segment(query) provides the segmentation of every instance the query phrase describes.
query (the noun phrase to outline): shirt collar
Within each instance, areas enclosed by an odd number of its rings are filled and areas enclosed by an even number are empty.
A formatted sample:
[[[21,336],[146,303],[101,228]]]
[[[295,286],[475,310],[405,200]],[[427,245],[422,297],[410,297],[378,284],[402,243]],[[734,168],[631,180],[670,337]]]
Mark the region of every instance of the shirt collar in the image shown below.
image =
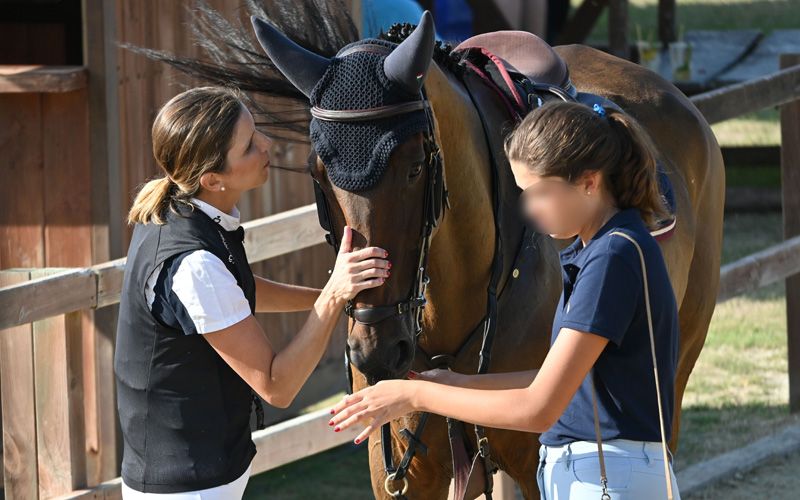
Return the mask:
[[[574,242],[560,252],[560,259],[562,263],[568,263],[574,260],[579,253],[605,234],[612,230],[613,228],[640,225],[644,224],[637,207],[630,207],[616,212],[591,238],[584,248],[581,238],[577,237]]]
[[[192,197],[189,201],[196,206],[224,229],[227,231],[233,231],[239,228],[240,224],[240,212],[236,206],[233,207],[231,215],[198,198]]]

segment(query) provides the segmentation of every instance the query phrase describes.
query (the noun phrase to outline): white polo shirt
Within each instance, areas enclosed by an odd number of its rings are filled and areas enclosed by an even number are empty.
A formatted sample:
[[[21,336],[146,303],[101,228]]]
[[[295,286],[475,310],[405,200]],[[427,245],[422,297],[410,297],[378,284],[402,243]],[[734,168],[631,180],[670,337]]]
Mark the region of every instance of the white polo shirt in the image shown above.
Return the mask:
[[[176,295],[194,325],[196,332],[202,334],[220,330],[237,323],[251,314],[249,304],[235,277],[217,256],[207,250],[197,250],[183,257],[172,277],[171,291]],[[240,212],[235,206],[230,215],[197,198],[191,198],[190,202],[209,216],[226,231],[236,230],[240,224]],[[152,273],[146,284],[145,291],[148,306],[152,311],[157,281],[164,270],[162,263]]]

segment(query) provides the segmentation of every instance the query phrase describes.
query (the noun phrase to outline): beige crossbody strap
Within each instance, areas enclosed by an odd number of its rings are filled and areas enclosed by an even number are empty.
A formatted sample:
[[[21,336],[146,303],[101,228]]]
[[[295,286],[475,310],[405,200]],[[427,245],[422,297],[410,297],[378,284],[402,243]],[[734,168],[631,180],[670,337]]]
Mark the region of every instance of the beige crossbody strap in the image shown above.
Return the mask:
[[[619,231],[615,231],[609,234],[621,236],[633,243],[639,255],[642,271],[644,287],[644,293],[654,374],[658,409],[663,458],[667,495],[668,500],[673,500],[673,495],[666,440],[661,396],[660,391],[656,357],[654,335],[647,277],[647,273],[644,256],[640,246],[631,236]],[[594,386],[594,370],[592,370],[592,398],[594,417],[594,425],[597,442],[601,476],[601,484],[603,489],[602,500],[611,499],[607,492],[607,479],[600,432],[596,392]]]

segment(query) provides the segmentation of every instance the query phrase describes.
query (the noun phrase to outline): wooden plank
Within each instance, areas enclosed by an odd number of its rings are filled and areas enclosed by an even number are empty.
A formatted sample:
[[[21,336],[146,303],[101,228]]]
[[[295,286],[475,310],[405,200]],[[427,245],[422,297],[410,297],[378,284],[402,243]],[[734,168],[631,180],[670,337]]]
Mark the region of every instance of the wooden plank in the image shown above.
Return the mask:
[[[718,77],[718,83],[723,85],[748,81],[778,71],[782,67],[779,59],[782,54],[789,54],[800,53],[800,29],[785,29],[781,30],[773,30],[770,34],[763,38],[751,53],[739,63]]]
[[[800,235],[783,242],[742,258],[734,262],[722,266],[720,273],[720,282],[717,302],[722,302],[740,294],[755,290],[786,278],[800,272]]]
[[[781,134],[781,174],[783,217],[783,236],[787,239],[800,235],[800,98],[782,106],[780,112]],[[786,279],[787,341],[788,350],[789,404],[791,412],[800,412],[800,274],[795,274]],[[781,55],[780,64],[782,68],[794,66],[800,69],[800,53]]]
[[[324,232],[319,225],[315,204],[305,206],[283,212],[254,221],[244,223],[245,233],[245,248],[250,262],[255,262],[286,254],[324,242]],[[269,229],[265,230],[268,225]]]
[[[54,66],[32,65],[0,65],[0,93],[55,93],[68,92],[87,87],[87,70],[81,66]]]
[[[118,302],[125,259],[123,258],[87,268],[66,270],[21,284],[0,288],[0,328],[27,323],[55,315],[87,308],[101,307]],[[245,243],[250,263],[286,254],[324,242],[324,232],[318,225],[315,205],[309,205],[245,223]]]
[[[34,365],[38,468],[40,498],[48,498],[67,493],[85,484],[85,448],[83,405],[83,393],[81,363],[81,313],[70,313],[65,315],[48,318],[33,323],[33,353]],[[48,271],[35,270],[30,274],[34,278]]]
[[[2,404],[3,454],[4,498],[36,499],[38,492],[35,395],[32,328],[30,324],[26,324],[0,331],[0,388]],[[0,273],[0,286],[5,286],[30,279],[30,272],[26,270],[5,270]]]
[[[256,474],[279,467],[286,464],[352,441],[361,431],[355,427],[336,433],[332,432],[328,424],[330,417],[329,409],[325,408],[293,419],[253,433],[253,439],[256,444],[258,452],[253,461],[252,474]]]
[[[790,454],[800,450],[800,424],[794,424],[787,427],[780,431],[740,448],[721,454],[710,459],[690,466],[676,473],[676,477],[682,498],[696,493],[716,482],[750,471],[770,458]]]
[[[5,179],[13,179],[13,182],[0,182],[0,268],[29,268],[45,266],[43,239],[44,205],[41,193],[43,182],[41,94],[0,94],[0,169]]]
[[[770,107],[777,106],[793,101],[800,96],[800,65],[795,65],[766,76],[748,82],[732,85],[693,96],[691,100],[703,115],[708,122],[712,124]]]

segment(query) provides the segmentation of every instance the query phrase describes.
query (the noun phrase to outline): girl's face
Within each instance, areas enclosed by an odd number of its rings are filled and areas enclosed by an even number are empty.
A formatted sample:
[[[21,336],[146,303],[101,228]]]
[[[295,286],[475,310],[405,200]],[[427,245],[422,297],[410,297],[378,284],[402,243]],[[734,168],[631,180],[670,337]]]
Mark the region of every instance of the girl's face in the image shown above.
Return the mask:
[[[540,176],[531,172],[529,167],[523,162],[512,160],[510,164],[516,183],[523,191],[520,197],[524,214],[538,231],[549,234],[552,238],[565,239],[574,237],[586,223],[589,214],[594,213],[593,203],[598,197],[588,195],[596,181],[591,174],[587,178],[571,184],[564,178],[554,176]]]
[[[272,141],[256,129],[252,115],[246,107],[242,106],[242,111],[236,124],[232,140],[232,144],[227,154],[225,171],[219,174],[221,183],[225,186],[226,190],[241,192],[263,185],[268,179],[270,158],[269,157],[269,149]]]

